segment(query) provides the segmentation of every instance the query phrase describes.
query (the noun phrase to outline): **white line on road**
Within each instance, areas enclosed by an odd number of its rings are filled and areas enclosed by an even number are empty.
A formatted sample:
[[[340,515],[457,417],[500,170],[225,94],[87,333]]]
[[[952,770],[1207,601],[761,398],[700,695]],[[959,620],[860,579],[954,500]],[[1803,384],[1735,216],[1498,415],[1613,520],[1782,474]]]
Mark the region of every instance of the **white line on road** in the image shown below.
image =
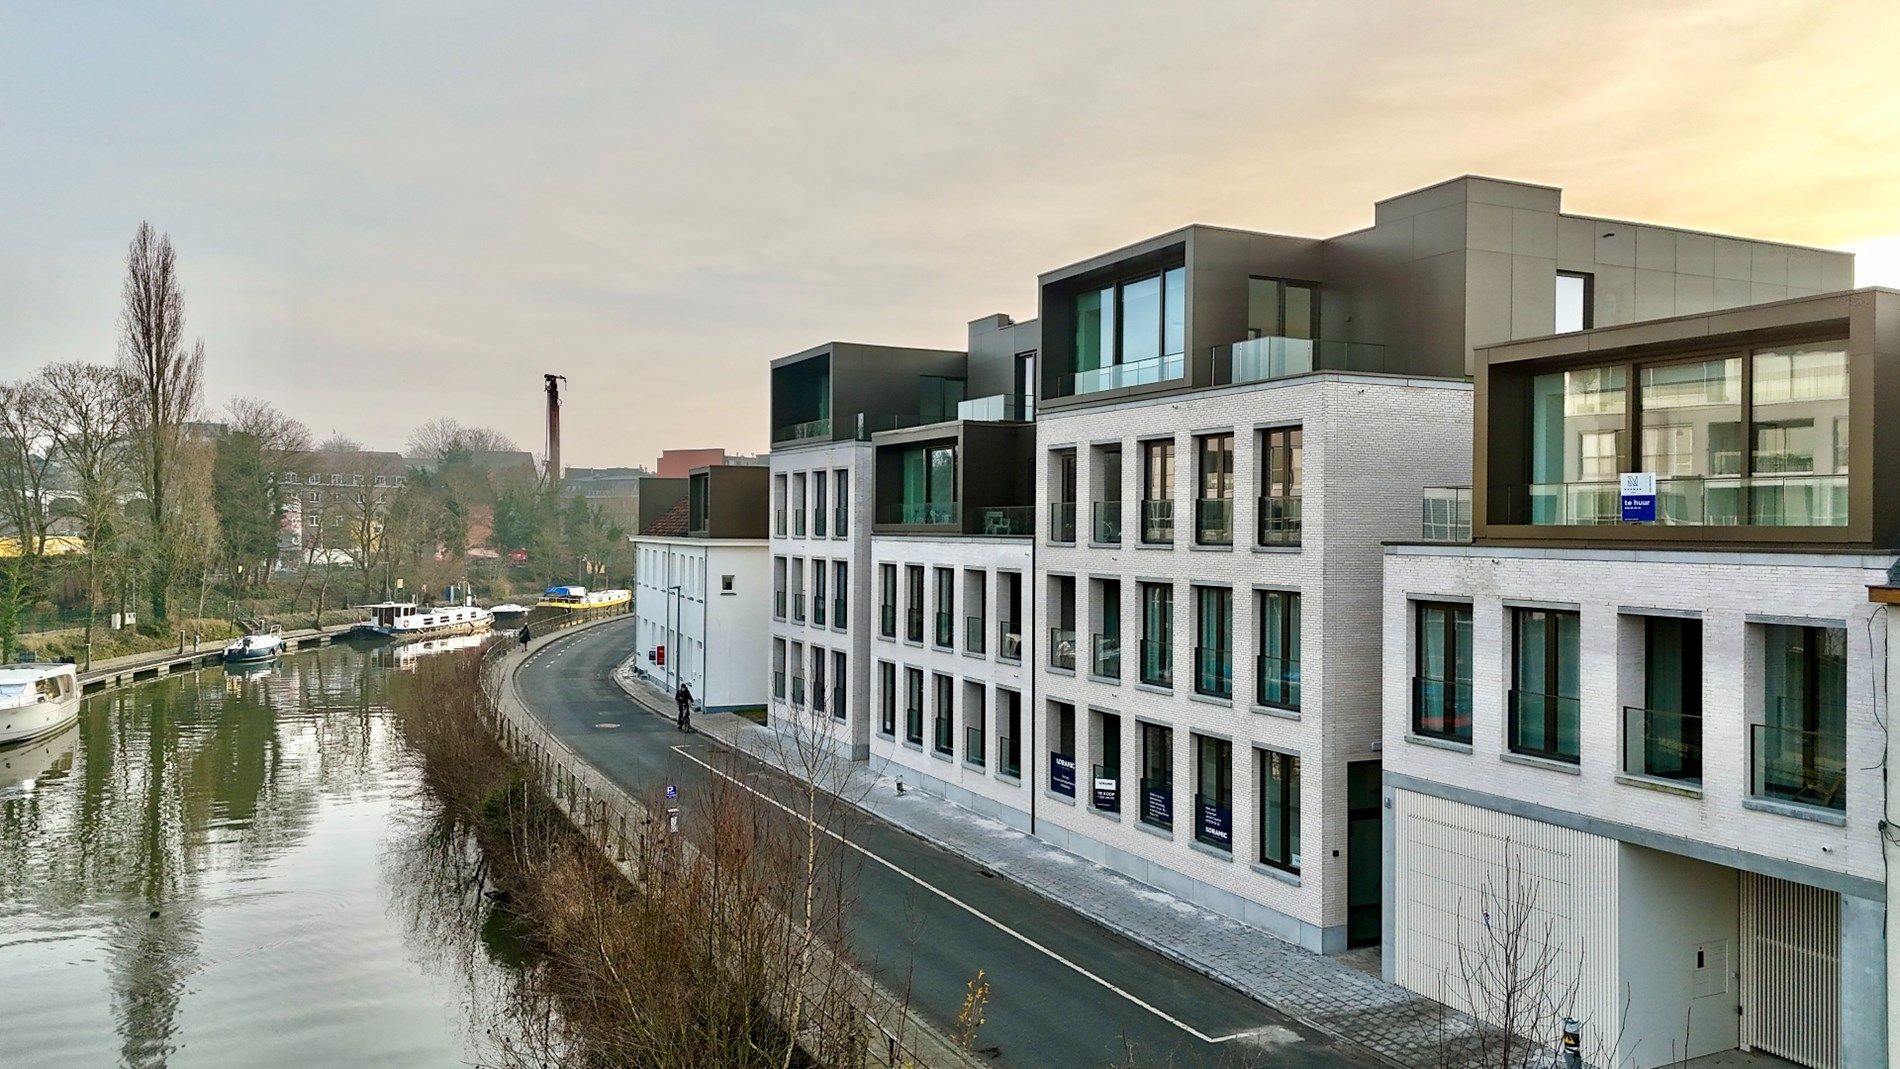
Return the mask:
[[[1222,1044],[1259,1033],[1259,1027],[1221,1036],[1208,1035],[1029,937],[894,863],[814,822],[740,780],[697,758],[676,744],[670,748],[677,754],[745,790],[800,821],[809,823],[822,833],[958,907],[1004,933],[1205,1043]]]

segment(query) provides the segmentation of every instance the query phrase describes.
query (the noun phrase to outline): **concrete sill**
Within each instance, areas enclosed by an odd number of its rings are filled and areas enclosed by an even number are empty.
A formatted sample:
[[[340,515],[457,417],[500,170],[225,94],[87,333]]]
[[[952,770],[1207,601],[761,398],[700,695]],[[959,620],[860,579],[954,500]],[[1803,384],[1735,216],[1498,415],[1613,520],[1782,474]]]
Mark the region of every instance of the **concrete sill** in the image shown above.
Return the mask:
[[[1231,863],[1234,859],[1231,851],[1221,849],[1204,843],[1197,839],[1190,838],[1187,843],[1194,851],[1217,859]]]
[[[1270,706],[1254,705],[1251,710],[1255,714],[1275,717],[1295,721],[1303,720],[1301,711]]]
[[[1415,745],[1442,749],[1469,755],[1473,753],[1473,746],[1468,743],[1463,743],[1452,740],[1412,734],[1407,734],[1403,736],[1405,742]]]
[[[894,636],[880,633],[875,637],[884,642],[895,643],[896,640]]]
[[[1123,821],[1122,814],[1117,811],[1101,809],[1092,805],[1084,807],[1085,811],[1099,818],[1119,824]]]
[[[934,644],[930,647],[933,651],[948,653],[956,653],[955,646],[947,646]]]
[[[902,644],[908,647],[916,648],[921,650],[926,648],[923,642],[906,639],[904,639]]]
[[[998,653],[996,659],[999,664],[1021,667],[1022,662],[1020,658],[1012,658]]]
[[[962,654],[964,657],[980,661],[987,660],[986,652],[966,650]]]
[[[966,758],[962,763],[962,767],[967,770],[982,774],[988,774],[984,764],[976,761],[972,761]]]
[[[1302,880],[1300,874],[1283,870],[1257,862],[1250,862],[1250,867],[1254,872],[1271,878],[1294,887],[1302,886]]]
[[[901,745],[906,749],[918,752],[924,752],[924,747],[920,744],[906,739],[902,741]]]
[[[1171,842],[1175,839],[1171,828],[1158,828],[1145,820],[1137,819],[1133,826],[1138,830],[1161,839]]]
[[[1064,795],[1049,789],[1045,788],[1042,793],[1047,799],[1072,807],[1077,805],[1076,800],[1070,796]]]
[[[1049,673],[1059,675],[1070,677],[1074,677],[1076,673],[1074,669],[1064,668],[1053,665],[1047,665],[1046,669]]]
[[[1269,546],[1257,545],[1251,547],[1251,552],[1258,554],[1275,554],[1284,555],[1289,554],[1296,555],[1302,552],[1302,546],[1298,544],[1292,545],[1273,545]],[[1297,883],[1297,876],[1294,881]],[[1268,871],[1278,871],[1269,869]]]
[[[943,762],[947,764],[954,763],[954,756],[932,749],[929,754],[935,759]]]
[[[1104,676],[1090,673],[1087,677],[1090,681],[1104,685],[1120,687],[1122,680],[1118,677]]]
[[[1845,814],[1832,810],[1795,803],[1790,803],[1758,798],[1745,798],[1742,803],[1745,809],[1763,812],[1835,826],[1846,826]]]
[[[1053,539],[1048,539],[1046,544],[1053,547],[1059,547],[1074,548],[1077,543],[1072,540],[1065,541]]]
[[[1020,787],[1022,784],[1020,777],[1011,776],[1000,771],[994,774],[994,778],[999,782],[1009,786]]]
[[[1189,546],[1190,552],[1207,552],[1230,553],[1234,551],[1233,544],[1221,545],[1205,545],[1196,543]]]
[[[1528,755],[1506,752],[1499,755],[1503,762],[1573,775],[1581,776],[1580,765]]]
[[[1693,787],[1682,783],[1636,774],[1620,773],[1615,776],[1616,782],[1630,786],[1700,800],[1703,796],[1703,790],[1698,786]]]
[[[1176,543],[1172,542],[1159,543],[1153,542],[1137,542],[1134,547],[1139,550],[1147,550],[1170,551],[1176,548]]]
[[[1087,544],[1089,549],[1100,550],[1118,550],[1123,547],[1121,542],[1099,542],[1091,541]]]
[[[1229,698],[1223,698],[1189,691],[1188,697],[1191,701],[1220,707],[1233,708],[1233,701]]]
[[[1164,687],[1146,683],[1138,682],[1135,685],[1137,690],[1154,694],[1172,696],[1174,692],[1171,687]]]

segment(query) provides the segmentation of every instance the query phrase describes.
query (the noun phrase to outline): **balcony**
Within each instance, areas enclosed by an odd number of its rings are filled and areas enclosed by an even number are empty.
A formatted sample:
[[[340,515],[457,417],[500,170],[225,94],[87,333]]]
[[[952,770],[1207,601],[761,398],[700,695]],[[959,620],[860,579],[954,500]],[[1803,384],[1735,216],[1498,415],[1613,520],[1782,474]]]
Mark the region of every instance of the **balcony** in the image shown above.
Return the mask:
[[[1140,665],[1139,670],[1139,679],[1141,683],[1159,687],[1172,687],[1172,642],[1144,639],[1139,642]]]
[[[998,659],[1007,662],[1020,663],[1022,642],[1020,622],[1012,620],[1005,619],[999,621],[999,642]]]
[[[986,652],[987,646],[986,619],[981,616],[967,616],[964,647],[966,653],[981,655]]]
[[[1301,708],[1301,673],[1299,660],[1261,654],[1257,657],[1256,702],[1260,706],[1292,710]]]
[[[1186,368],[1185,354],[1174,354],[1146,360],[1098,368],[1057,376],[1055,396],[1077,396],[1180,379],[1184,377]]]
[[[886,638],[896,638],[896,605],[887,603],[880,606],[880,634]]]
[[[1508,691],[1508,745],[1511,752],[1574,764],[1579,762],[1580,701],[1576,697],[1517,689]]]
[[[1395,370],[1384,346],[1376,344],[1266,336],[1213,348],[1214,382],[1219,385],[1266,381],[1320,371],[1389,372]]]
[[[1232,532],[1232,522],[1233,504],[1231,498],[1201,498],[1196,500],[1196,544],[1206,546],[1231,546],[1233,541]]]
[[[1655,525],[1672,526],[1844,527],[1848,520],[1848,476],[1837,474],[1658,478]],[[1622,524],[1620,486],[1614,481],[1519,484],[1498,488],[1489,510],[1496,523],[1562,526]]]
[[[957,403],[956,419],[985,422],[1011,422],[1024,421],[1028,418],[1023,413],[1023,408],[1013,394],[998,394],[979,398],[967,399]]]
[[[1035,506],[992,506],[973,509],[971,519],[973,533],[995,537],[1027,537],[1033,535]]]
[[[1049,503],[1050,519],[1049,540],[1053,543],[1074,543],[1076,531],[1076,506],[1074,502],[1053,501]]]
[[[1421,537],[1428,541],[1453,542],[1470,542],[1472,538],[1472,495],[1470,486],[1443,486],[1439,487],[1425,487],[1423,491],[1421,519]]]
[[[1750,792],[1754,797],[1844,812],[1846,803],[1845,734],[1831,732],[1811,731],[1760,724],[1750,724]]]
[[[1469,680],[1446,680],[1415,676],[1412,680],[1412,730],[1417,735],[1468,743],[1471,739],[1472,686]]]
[[[1625,707],[1623,719],[1623,769],[1627,774],[1698,784],[1702,778],[1702,718],[1697,715],[1635,707]]]
[[[907,609],[906,616],[906,637],[908,641],[921,644],[924,640],[924,610],[919,607],[912,607]]]
[[[1097,501],[1092,504],[1092,520],[1091,541],[1096,544],[1109,545],[1120,545],[1122,538],[1122,503],[1117,501]]]
[[[1073,629],[1051,628],[1049,632],[1049,665],[1054,668],[1073,671],[1076,663],[1076,633]]]
[[[1140,541],[1145,544],[1171,544],[1174,540],[1174,502],[1170,500],[1141,500],[1140,505],[1140,516],[1141,520]]]
[[[779,427],[774,433],[773,442],[792,442],[830,437],[832,424],[829,417]]]
[[[986,741],[984,727],[977,725],[966,725],[964,758],[966,762],[979,766],[986,765]]]
[[[1091,635],[1091,653],[1090,674],[1097,677],[1120,680],[1120,659],[1119,636],[1096,633]]]
[[[914,526],[940,526],[957,524],[959,513],[957,503],[953,501],[936,501],[932,502],[890,502],[879,507],[878,522],[882,524]]]
[[[1197,647],[1194,654],[1195,688],[1196,693],[1217,698],[1232,698],[1232,650],[1216,647]]]
[[[1303,533],[1303,500],[1301,495],[1282,495],[1261,496],[1257,501],[1257,543],[1262,546],[1279,546],[1300,545]]]
[[[938,611],[935,615],[934,644],[938,647],[944,649],[954,649],[954,615],[949,612]]]

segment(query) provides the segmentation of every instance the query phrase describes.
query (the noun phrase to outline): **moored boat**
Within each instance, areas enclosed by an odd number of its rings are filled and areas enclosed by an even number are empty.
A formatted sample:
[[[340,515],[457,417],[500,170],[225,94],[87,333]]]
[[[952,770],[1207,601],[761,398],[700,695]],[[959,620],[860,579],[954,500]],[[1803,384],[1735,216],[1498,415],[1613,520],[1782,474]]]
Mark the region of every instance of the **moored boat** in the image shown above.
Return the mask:
[[[623,607],[631,603],[633,594],[630,589],[590,590],[584,586],[564,585],[548,587],[536,607],[566,609],[572,611],[594,611]]]
[[[490,610],[472,605],[422,607],[412,602],[396,602],[390,601],[364,606],[370,613],[369,620],[358,626],[360,630],[402,641],[407,641],[449,635],[479,634],[491,629],[494,617]]]
[[[266,661],[279,655],[286,649],[286,642],[278,628],[272,628],[251,632],[228,644],[223,651],[223,660],[227,663],[240,663]]]
[[[37,738],[62,728],[77,718],[80,701],[80,690],[75,666],[68,663],[26,663],[0,665],[0,746]]]

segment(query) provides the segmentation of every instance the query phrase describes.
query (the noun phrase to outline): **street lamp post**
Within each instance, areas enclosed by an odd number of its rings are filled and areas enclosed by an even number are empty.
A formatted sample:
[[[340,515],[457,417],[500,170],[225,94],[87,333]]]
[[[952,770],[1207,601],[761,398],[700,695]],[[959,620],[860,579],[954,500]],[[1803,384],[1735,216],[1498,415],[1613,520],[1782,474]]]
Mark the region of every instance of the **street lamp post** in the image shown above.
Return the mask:
[[[677,694],[680,679],[679,666],[681,653],[678,629],[680,612],[679,599],[683,588],[676,583],[668,588],[672,621],[672,625],[669,632],[669,662],[670,674],[674,683],[673,692]]]

